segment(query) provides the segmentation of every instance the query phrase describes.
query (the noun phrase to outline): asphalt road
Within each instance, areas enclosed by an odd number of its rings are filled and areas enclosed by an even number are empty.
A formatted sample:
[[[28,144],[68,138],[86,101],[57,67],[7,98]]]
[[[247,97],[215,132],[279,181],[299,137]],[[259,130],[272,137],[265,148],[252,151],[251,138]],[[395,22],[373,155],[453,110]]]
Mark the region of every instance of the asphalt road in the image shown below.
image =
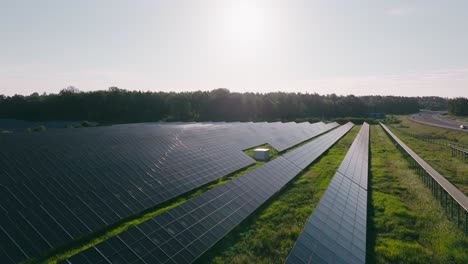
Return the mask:
[[[444,116],[439,112],[420,112],[420,113],[409,116],[410,120],[411,120],[418,123],[439,127],[460,131],[468,132],[468,129],[462,129],[461,130],[460,125],[465,125],[463,126],[468,127],[468,123],[464,122],[460,122],[444,118]]]

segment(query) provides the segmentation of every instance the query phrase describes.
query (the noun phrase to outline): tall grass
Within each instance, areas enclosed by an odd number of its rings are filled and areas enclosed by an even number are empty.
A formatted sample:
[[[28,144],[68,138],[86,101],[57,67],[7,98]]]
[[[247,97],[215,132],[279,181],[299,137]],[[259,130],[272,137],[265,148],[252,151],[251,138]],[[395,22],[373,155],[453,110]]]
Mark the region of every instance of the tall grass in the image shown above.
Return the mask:
[[[461,191],[466,195],[468,195],[468,164],[462,160],[452,156],[451,151],[449,147],[430,143],[399,132],[400,129],[409,132],[423,135],[429,133],[440,137],[444,137],[448,139],[456,140],[461,143],[468,139],[468,133],[453,131],[447,131],[446,129],[423,126],[419,124],[406,120],[408,118],[403,118],[402,121],[403,127],[396,125],[399,129],[392,129],[393,132],[422,158],[430,164],[435,169],[445,177]],[[392,124],[389,128],[393,128]]]
[[[371,152],[368,224],[368,236],[367,263],[468,263],[468,240],[458,228],[447,219],[442,208],[429,191],[409,167],[409,165],[381,128],[377,126],[371,126]]]

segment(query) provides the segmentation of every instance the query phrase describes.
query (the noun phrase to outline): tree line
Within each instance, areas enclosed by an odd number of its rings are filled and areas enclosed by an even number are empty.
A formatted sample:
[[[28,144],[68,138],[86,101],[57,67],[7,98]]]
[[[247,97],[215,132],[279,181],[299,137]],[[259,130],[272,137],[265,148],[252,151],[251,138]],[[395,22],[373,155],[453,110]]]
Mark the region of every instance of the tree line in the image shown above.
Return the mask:
[[[314,94],[276,92],[266,93],[245,93],[231,92],[227,89],[221,88],[210,91],[180,92],[152,92],[130,91],[113,87],[106,90],[86,92],[81,92],[73,87],[69,87],[56,94],[41,95],[34,93],[28,96],[16,95],[7,97],[0,94],[0,118],[9,118],[46,121],[55,120],[87,120],[114,123],[160,121],[283,121],[313,118],[322,119],[345,117],[365,117],[368,113],[407,114],[418,112],[420,108],[439,110],[433,108],[443,108],[447,103],[447,99],[436,97],[363,96],[339,96],[334,94],[324,95]]]
[[[468,116],[468,98],[458,97],[460,98],[449,99],[448,102],[448,108],[449,114],[459,116]]]

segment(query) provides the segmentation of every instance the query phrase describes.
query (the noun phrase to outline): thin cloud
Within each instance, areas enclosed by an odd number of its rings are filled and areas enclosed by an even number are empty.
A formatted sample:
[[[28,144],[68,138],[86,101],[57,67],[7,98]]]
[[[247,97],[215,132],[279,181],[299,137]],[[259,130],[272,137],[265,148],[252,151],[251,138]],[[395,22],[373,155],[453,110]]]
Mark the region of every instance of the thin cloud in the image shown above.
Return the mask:
[[[399,7],[397,8],[391,8],[387,10],[386,9],[386,14],[390,16],[397,16],[395,17],[407,16],[412,14],[415,12],[414,8],[404,7]]]

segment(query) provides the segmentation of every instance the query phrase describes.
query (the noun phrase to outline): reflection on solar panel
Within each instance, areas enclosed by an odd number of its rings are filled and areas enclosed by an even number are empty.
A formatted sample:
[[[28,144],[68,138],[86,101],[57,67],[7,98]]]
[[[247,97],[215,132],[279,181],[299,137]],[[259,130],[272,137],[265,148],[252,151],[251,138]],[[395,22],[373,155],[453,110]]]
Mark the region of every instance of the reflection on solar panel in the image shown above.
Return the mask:
[[[286,263],[365,263],[366,233],[367,207],[367,184],[369,137],[369,124],[364,124],[318,205],[289,255]]]
[[[310,123],[295,124],[297,123],[286,123],[290,126],[285,126],[277,128],[275,132],[275,137],[271,138],[268,142],[270,145],[280,152],[281,152],[306,140],[317,135],[311,127]],[[330,129],[334,128],[339,125],[336,123],[325,124],[319,123],[321,129],[326,128]]]
[[[289,155],[289,157],[279,157],[229,182],[192,199],[181,205],[157,216],[110,239],[69,259],[70,263],[191,263],[223,237],[292,179],[301,171],[309,165],[304,162],[297,162],[298,155]],[[304,153],[316,158],[309,159],[311,163],[322,154],[353,127],[352,123],[348,124],[320,137],[313,141],[292,151],[291,153]]]
[[[13,263],[29,258],[149,208],[252,164],[254,160],[240,150],[281,139],[286,148],[331,129],[338,124],[254,123],[183,123],[179,124],[153,123],[149,124],[130,124],[82,129],[56,130],[32,134],[18,133],[0,137],[0,237],[2,244],[0,259]]]

